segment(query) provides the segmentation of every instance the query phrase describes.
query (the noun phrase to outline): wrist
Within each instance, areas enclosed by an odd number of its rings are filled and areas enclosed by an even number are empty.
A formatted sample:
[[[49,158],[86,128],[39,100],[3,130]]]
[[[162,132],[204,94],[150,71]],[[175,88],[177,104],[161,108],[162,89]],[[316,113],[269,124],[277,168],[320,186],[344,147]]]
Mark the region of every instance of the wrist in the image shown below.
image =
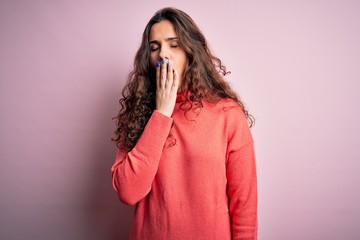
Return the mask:
[[[156,109],[154,110],[161,114],[167,117],[171,118],[172,113],[170,113],[161,109]]]

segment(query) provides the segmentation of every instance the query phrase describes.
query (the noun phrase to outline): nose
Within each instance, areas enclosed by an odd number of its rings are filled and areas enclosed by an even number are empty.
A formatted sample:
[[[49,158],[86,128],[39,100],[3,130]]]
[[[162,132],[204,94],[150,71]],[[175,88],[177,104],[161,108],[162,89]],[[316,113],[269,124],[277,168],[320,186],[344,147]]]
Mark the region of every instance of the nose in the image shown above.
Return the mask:
[[[166,61],[169,59],[168,53],[168,49],[167,51],[166,47],[161,47],[159,54],[159,58],[160,58],[159,60],[160,62],[163,57]]]

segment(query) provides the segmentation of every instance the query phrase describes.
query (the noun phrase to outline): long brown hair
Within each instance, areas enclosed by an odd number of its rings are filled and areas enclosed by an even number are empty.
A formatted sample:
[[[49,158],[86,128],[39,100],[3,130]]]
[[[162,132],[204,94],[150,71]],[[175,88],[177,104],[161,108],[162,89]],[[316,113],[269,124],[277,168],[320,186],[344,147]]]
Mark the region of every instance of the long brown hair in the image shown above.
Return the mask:
[[[228,74],[225,67],[219,58],[215,57],[211,52],[204,36],[201,31],[189,15],[179,9],[173,8],[163,8],[155,13],[148,23],[143,33],[141,45],[136,54],[134,61],[134,67],[128,77],[128,81],[122,92],[122,97],[119,101],[120,105],[120,110],[118,114],[115,118],[117,127],[115,135],[112,139],[119,148],[123,148],[130,150],[134,147],[142,133],[151,115],[155,108],[155,96],[156,90],[155,77],[156,77],[154,68],[150,66],[150,56],[149,37],[151,26],[164,20],[170,21],[173,25],[179,39],[179,45],[185,52],[187,57],[188,63],[184,71],[181,84],[182,88],[181,90],[187,92],[186,97],[187,107],[184,112],[189,110],[193,107],[197,108],[202,106],[201,102],[204,100],[211,102],[216,102],[223,98],[228,98],[232,99],[240,105],[248,121],[250,128],[254,123],[254,119],[252,115],[248,113],[244,105],[236,93],[225,80],[224,76]]]

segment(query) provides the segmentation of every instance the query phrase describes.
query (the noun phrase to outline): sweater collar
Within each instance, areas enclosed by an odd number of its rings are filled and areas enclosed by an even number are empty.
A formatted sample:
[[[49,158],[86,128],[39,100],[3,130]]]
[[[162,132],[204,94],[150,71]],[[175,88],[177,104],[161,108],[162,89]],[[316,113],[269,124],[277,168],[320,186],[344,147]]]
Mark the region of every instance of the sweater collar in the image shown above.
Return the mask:
[[[191,95],[189,91],[188,93],[185,91],[181,92],[178,92],[177,95],[176,101],[177,103],[186,101],[186,95],[190,96]]]

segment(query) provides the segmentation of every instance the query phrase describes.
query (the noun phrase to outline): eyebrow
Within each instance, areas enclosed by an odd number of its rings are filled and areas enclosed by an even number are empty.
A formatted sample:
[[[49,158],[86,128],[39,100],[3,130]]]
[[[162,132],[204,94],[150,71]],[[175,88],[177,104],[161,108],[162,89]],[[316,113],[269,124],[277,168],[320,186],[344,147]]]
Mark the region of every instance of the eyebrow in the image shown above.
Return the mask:
[[[176,40],[179,38],[177,37],[168,37],[170,38],[166,38],[165,41],[168,42],[169,41]],[[156,43],[154,44],[159,44],[161,43],[157,40],[153,40],[149,42],[149,44]]]

